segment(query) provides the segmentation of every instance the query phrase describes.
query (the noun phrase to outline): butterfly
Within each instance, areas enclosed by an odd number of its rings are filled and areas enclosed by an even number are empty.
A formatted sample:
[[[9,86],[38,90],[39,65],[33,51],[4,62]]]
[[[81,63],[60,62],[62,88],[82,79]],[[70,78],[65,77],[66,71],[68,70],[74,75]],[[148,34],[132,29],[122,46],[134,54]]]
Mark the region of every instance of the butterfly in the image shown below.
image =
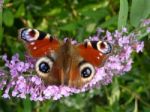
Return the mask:
[[[65,41],[58,40],[56,37],[54,37],[47,33],[40,31],[36,29],[24,28],[23,28],[19,30],[19,38],[24,42],[27,49],[27,50],[32,57],[37,58],[37,61],[35,65],[35,69],[38,75],[39,76],[43,79],[44,83],[50,85],[66,85],[70,87],[80,88],[82,87],[90,81],[91,81],[94,76],[96,73],[96,67],[101,67],[108,57],[112,50],[112,48],[111,44],[106,41],[98,40],[100,41],[87,41],[83,43],[72,44],[70,38]]]

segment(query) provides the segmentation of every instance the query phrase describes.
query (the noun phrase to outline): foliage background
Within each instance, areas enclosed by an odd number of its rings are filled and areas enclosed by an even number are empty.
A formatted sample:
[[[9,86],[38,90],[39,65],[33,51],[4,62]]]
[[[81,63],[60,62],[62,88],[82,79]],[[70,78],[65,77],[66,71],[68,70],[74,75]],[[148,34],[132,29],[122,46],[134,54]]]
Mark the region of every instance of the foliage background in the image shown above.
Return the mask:
[[[81,41],[89,36],[94,34],[99,26],[100,27],[112,31],[119,29],[123,26],[125,26],[131,31],[138,28],[141,21],[146,18],[150,17],[150,0],[84,0],[81,1],[77,0],[13,0],[4,0],[3,9],[0,13],[0,33],[0,55],[7,53],[10,57],[17,52],[23,57],[23,53],[25,52],[24,46],[17,40],[18,29],[24,27],[29,27],[36,28],[43,31],[48,32],[62,39],[65,37],[71,37],[79,41]],[[25,112],[45,112],[50,111],[73,112],[79,111],[82,112],[146,112],[150,112],[150,47],[150,43],[149,38],[145,31],[141,33],[140,39],[145,41],[145,47],[143,53],[133,55],[134,61],[133,67],[131,71],[125,75],[123,75],[120,77],[115,77],[112,83],[107,86],[100,88],[95,89],[87,92],[74,95],[57,101],[53,101],[49,100],[42,102],[34,102],[27,99],[22,100],[17,98],[7,99],[0,98],[0,112],[8,112],[12,111]],[[4,63],[0,61],[0,66]]]

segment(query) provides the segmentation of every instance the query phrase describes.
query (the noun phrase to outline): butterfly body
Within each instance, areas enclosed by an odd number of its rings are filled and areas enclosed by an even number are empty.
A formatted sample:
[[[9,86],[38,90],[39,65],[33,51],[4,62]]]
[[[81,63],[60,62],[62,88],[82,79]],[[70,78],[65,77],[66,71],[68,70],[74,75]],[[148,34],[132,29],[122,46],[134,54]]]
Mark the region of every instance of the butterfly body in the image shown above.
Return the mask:
[[[38,59],[35,66],[35,70],[36,70],[38,75],[44,80],[45,84],[54,85],[65,85],[73,87],[81,87],[91,80],[95,74],[95,67],[100,67],[107,58],[111,51],[111,46],[109,43],[101,41],[91,41],[86,42],[83,44],[72,44],[70,39],[67,39],[64,43],[63,41],[59,41],[55,38],[46,33],[39,31],[35,29],[28,29],[24,28],[19,31],[19,38],[21,38],[25,43],[30,54],[34,57]]]

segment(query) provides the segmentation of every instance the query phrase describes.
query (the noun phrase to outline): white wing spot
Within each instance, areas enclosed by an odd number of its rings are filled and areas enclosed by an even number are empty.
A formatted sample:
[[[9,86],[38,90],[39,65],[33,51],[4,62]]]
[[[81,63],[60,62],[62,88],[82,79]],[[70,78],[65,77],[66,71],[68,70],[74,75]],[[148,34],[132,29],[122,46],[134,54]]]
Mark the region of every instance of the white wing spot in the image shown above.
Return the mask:
[[[38,47],[33,47],[34,50],[38,49],[36,48]]]
[[[100,59],[100,57],[97,57],[97,59]]]
[[[88,46],[92,46],[91,42],[89,40],[87,43]]]
[[[34,45],[35,43],[36,42],[31,42],[30,45]]]
[[[102,56],[102,53],[99,53],[100,56]]]
[[[45,38],[50,38],[50,34],[47,34]]]

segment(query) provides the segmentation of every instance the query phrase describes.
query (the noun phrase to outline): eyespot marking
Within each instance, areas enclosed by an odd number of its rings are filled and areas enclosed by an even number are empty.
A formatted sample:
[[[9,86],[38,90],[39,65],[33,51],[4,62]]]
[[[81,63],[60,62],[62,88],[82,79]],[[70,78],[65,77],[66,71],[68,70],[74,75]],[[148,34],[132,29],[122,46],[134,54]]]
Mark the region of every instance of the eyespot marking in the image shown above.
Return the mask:
[[[81,78],[83,82],[87,82],[91,80],[93,77],[95,73],[95,69],[92,64],[89,63],[85,61],[81,61],[79,64],[79,70]]]
[[[25,28],[23,28],[19,30],[19,37],[24,40],[28,42],[32,42],[38,39],[39,35],[39,31],[35,29],[33,29],[27,28],[29,29]]]
[[[44,77],[43,78],[48,76],[50,74],[48,74],[51,70],[53,65],[53,61],[49,58],[47,57],[43,57],[39,59],[36,63],[35,67],[36,71],[40,77]]]
[[[111,52],[112,48],[110,44],[111,43],[100,41],[98,41],[97,44],[97,49],[104,54],[109,54]],[[98,54],[101,55],[103,54]]]
[[[29,35],[32,37],[34,37],[36,33],[34,30],[30,30],[32,31],[29,31]]]

